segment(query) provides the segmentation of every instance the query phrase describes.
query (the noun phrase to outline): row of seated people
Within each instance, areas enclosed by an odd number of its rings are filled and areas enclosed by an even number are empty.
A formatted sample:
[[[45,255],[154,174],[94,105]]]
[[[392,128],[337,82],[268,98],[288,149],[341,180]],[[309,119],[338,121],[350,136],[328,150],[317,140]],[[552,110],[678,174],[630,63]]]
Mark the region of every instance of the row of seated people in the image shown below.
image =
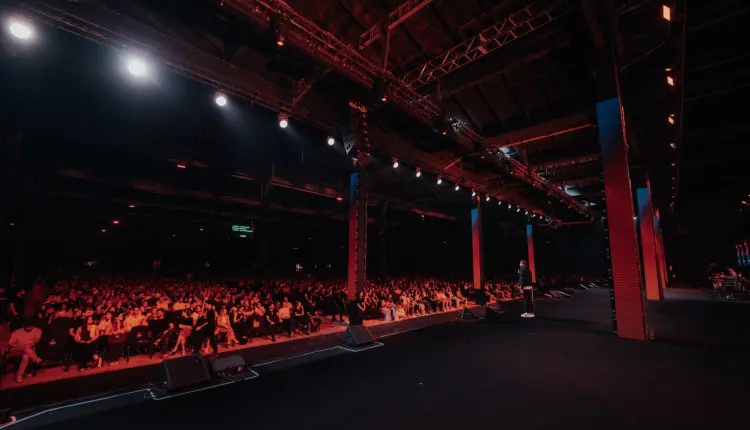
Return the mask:
[[[283,333],[290,337],[318,331],[325,316],[343,322],[347,304],[343,282],[323,282],[311,280],[281,280],[256,284],[242,281],[226,282],[181,281],[170,279],[106,279],[78,280],[58,282],[34,314],[27,317],[17,316],[10,346],[3,351],[0,372],[4,372],[9,361],[18,360],[16,379],[19,383],[25,378],[27,367],[33,375],[42,362],[59,363],[67,371],[74,362],[82,372],[91,366],[115,366],[137,354],[154,355],[157,351],[163,356],[196,352],[217,354],[220,341],[229,347],[250,342],[256,337],[267,337],[276,342],[276,336]],[[370,282],[360,296],[359,307],[363,318],[391,320],[451,309],[466,303],[459,284],[427,280],[391,280],[380,282]]]

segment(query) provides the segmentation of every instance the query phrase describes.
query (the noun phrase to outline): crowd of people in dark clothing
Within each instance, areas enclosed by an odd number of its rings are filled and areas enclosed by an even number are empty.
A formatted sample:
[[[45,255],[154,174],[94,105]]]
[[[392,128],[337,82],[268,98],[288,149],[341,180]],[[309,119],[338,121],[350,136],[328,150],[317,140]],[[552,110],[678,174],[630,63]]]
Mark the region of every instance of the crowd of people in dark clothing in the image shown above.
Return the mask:
[[[255,338],[267,338],[275,342],[278,336],[305,336],[320,330],[323,321],[346,322],[347,298],[343,281],[304,279],[277,279],[260,283],[236,279],[214,281],[187,279],[173,279],[149,276],[144,278],[122,277],[73,278],[50,283],[39,281],[29,289],[15,287],[0,289],[1,326],[4,333],[0,333],[3,373],[9,361],[17,360],[16,381],[20,383],[29,375],[48,365],[63,365],[66,371],[75,365],[81,372],[91,367],[116,366],[138,354],[159,355],[163,357],[193,353],[216,355],[221,345],[227,348],[250,343]],[[460,308],[467,304],[467,282],[409,278],[369,281],[355,302],[360,316],[366,320],[390,321]],[[512,283],[488,284],[488,295],[497,301],[511,296]]]

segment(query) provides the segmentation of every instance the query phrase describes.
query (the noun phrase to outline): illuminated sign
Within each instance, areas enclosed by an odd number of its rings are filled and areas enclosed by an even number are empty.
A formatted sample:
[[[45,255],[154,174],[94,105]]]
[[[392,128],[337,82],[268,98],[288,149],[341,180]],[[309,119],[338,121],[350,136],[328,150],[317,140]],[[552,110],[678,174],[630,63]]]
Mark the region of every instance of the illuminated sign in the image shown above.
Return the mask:
[[[252,233],[253,231],[251,227],[249,226],[238,225],[234,225],[232,226],[232,230],[233,232],[244,233]]]

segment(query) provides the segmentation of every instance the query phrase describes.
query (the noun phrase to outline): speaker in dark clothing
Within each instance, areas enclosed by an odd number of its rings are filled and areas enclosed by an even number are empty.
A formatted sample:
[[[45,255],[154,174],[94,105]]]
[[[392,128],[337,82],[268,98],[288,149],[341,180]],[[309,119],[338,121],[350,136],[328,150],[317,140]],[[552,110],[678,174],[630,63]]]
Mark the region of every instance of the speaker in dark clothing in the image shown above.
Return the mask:
[[[374,343],[375,341],[370,331],[363,325],[359,325],[357,326],[349,326],[345,332],[344,339],[347,345],[354,347],[365,346]]]
[[[191,356],[180,357],[167,360],[164,360],[162,364],[164,387],[168,391],[177,391],[192,386],[207,382],[211,379],[206,361],[201,355],[189,355]]]

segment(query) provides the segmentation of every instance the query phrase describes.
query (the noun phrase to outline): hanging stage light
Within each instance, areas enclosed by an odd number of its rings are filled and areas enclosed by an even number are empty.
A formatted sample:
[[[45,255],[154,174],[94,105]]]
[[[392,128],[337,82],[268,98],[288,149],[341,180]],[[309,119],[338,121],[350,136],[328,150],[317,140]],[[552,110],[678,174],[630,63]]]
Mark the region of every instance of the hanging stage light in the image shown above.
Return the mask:
[[[441,185],[443,181],[441,177],[438,176],[437,180],[437,184],[440,185]]]
[[[279,127],[283,129],[287,128],[288,124],[288,115],[284,113],[279,113],[278,116],[279,123]]]
[[[459,191],[460,189],[460,185],[458,184],[456,184],[454,188],[454,191]]]
[[[214,100],[216,104],[220,107],[223,107],[227,105],[228,101],[228,100],[227,96],[222,93],[218,92],[215,94],[215,98]]]
[[[416,170],[415,176],[418,178],[421,177],[421,168],[417,167]]]
[[[148,72],[148,66],[146,62],[142,59],[137,57],[131,57],[127,59],[126,64],[127,69],[130,74],[136,77],[141,78],[146,76]]]
[[[335,140],[332,136],[328,136],[327,140],[327,144],[330,146],[333,146],[335,144]]]
[[[393,158],[393,168],[398,168],[399,164],[398,160],[397,158]]]
[[[11,17],[7,23],[7,29],[11,36],[17,39],[27,41],[34,37],[34,30],[31,24],[19,18],[15,17]]]
[[[488,195],[487,195],[485,200],[488,202],[490,201],[491,197]]]
[[[517,212],[520,212],[521,210],[521,209],[519,206],[517,209]]]

